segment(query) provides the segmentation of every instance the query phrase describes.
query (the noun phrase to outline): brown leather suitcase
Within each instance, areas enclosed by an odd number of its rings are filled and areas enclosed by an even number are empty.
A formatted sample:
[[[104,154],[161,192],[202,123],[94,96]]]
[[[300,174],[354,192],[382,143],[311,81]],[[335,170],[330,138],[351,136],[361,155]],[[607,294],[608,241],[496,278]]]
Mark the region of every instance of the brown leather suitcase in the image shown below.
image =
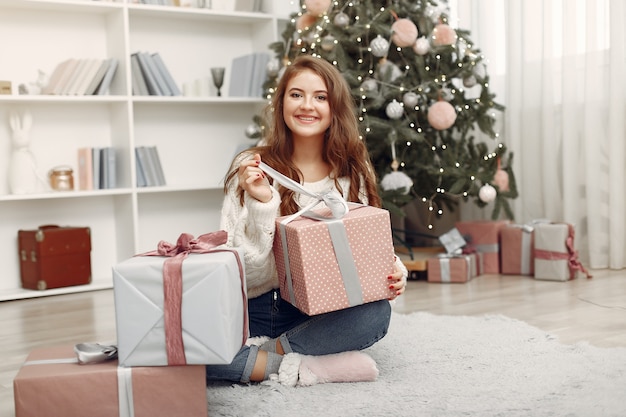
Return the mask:
[[[53,225],[41,226],[36,230],[18,230],[18,240],[22,288],[42,290],[63,287],[89,284],[91,280],[91,246],[90,227],[61,227]]]

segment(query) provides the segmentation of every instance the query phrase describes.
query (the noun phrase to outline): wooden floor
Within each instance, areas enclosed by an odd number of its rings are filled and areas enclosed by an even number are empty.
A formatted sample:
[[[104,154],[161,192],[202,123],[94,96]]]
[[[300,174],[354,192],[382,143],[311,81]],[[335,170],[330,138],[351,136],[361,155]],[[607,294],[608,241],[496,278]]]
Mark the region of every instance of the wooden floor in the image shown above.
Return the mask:
[[[594,278],[590,280],[583,278],[567,282],[538,281],[528,277],[483,275],[465,284],[439,284],[422,281],[409,281],[407,293],[394,302],[394,311],[401,313],[420,311],[449,315],[470,315],[501,314],[521,320],[556,335],[564,343],[583,341],[602,347],[626,346],[626,270],[618,271],[593,271]],[[0,416],[14,417],[12,381],[29,351],[37,347],[93,341],[113,343],[115,339],[115,318],[112,289],[91,292],[63,295],[16,301],[0,302],[0,351],[2,355],[0,366]]]

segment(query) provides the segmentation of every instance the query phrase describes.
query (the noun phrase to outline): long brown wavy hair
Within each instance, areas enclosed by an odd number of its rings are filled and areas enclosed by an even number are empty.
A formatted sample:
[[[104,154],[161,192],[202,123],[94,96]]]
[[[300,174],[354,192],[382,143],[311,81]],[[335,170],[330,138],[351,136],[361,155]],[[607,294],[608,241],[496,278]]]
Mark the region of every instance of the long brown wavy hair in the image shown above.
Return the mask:
[[[381,207],[381,200],[377,190],[377,181],[365,143],[360,137],[357,120],[355,116],[355,106],[348,84],[336,68],[325,60],[308,55],[300,55],[286,68],[277,86],[271,102],[265,109],[265,115],[268,127],[265,131],[263,144],[241,152],[249,155],[259,153],[263,162],[297,182],[302,183],[303,175],[291,160],[294,147],[292,133],[286,124],[283,115],[283,101],[287,85],[292,78],[303,71],[310,70],[320,77],[326,85],[332,120],[329,127],[325,133],[324,160],[331,168],[330,176],[335,179],[335,185],[339,191],[344,193],[336,179],[347,176],[350,180],[350,188],[348,192],[348,201],[360,202],[359,191],[362,187],[366,194],[369,206]],[[294,198],[294,192],[283,187],[278,187],[281,196],[280,215],[292,214],[298,211],[298,206]],[[234,163],[226,177],[224,191],[227,192],[230,183],[237,173],[238,167]],[[240,199],[243,205],[243,189],[239,187]],[[241,160],[241,154],[234,161]]]

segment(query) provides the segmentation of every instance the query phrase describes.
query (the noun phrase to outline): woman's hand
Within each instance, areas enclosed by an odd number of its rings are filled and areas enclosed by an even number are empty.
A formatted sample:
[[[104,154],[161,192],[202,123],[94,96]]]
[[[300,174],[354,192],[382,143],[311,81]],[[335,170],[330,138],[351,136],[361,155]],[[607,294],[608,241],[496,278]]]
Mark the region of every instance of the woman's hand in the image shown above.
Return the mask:
[[[406,278],[404,275],[403,271],[400,270],[395,263],[392,274],[388,275],[389,289],[395,293],[388,299],[393,300],[403,293],[404,293],[406,286]]]
[[[246,193],[261,202],[269,202],[272,197],[272,189],[263,171],[258,167],[261,161],[260,154],[254,154],[253,159],[245,160],[239,165],[238,176],[239,184]]]

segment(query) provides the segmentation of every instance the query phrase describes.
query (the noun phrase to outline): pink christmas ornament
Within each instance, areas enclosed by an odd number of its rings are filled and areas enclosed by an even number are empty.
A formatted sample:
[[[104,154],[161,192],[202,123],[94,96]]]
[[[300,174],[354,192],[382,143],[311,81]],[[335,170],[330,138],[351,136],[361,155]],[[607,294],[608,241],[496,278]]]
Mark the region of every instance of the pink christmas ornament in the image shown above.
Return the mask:
[[[509,176],[507,172],[504,170],[501,169],[497,170],[494,176],[492,183],[497,186],[501,192],[506,192],[510,190],[509,185]]]
[[[506,192],[510,190],[509,181],[509,177],[508,172],[500,168],[500,159],[498,159],[496,172],[492,181],[492,184],[496,185],[501,192]]]
[[[392,42],[399,47],[409,47],[413,45],[417,39],[418,34],[418,30],[415,24],[411,20],[406,18],[396,20],[391,27],[392,32],[391,39]]]
[[[331,2],[330,0],[305,0],[306,11],[311,14],[315,16],[319,16],[327,12],[330,6]]]
[[[309,13],[304,13],[297,19],[296,24],[296,28],[299,30],[303,30],[310,27],[317,21],[317,17]]]
[[[437,46],[452,45],[455,43],[457,38],[456,31],[447,24],[439,23],[441,24],[436,25],[433,31],[433,44]]]
[[[449,103],[445,101],[441,100],[434,104],[429,108],[427,118],[430,125],[434,128],[438,130],[443,130],[447,129],[453,125],[456,119],[456,112],[453,106]]]

